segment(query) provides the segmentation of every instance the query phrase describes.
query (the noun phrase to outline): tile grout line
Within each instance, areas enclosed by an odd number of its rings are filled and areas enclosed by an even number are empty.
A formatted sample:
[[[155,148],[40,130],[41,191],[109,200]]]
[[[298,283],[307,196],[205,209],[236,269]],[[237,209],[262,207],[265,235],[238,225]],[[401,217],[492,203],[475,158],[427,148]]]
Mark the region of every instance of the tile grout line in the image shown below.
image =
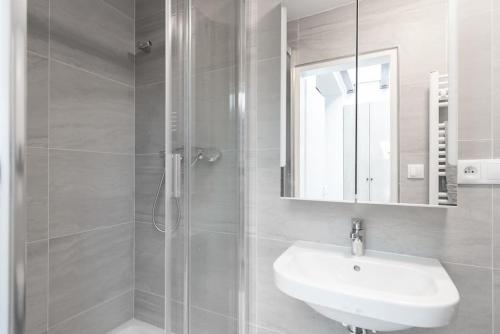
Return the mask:
[[[123,18],[134,21],[134,17],[131,17],[126,14],[126,13],[119,9],[109,3],[105,1],[102,1],[103,4],[111,9],[120,15],[124,17]],[[135,0],[134,3],[135,4]],[[135,5],[133,6],[135,7]]]
[[[52,0],[48,0],[48,37],[47,70],[47,250],[46,293],[46,328],[47,334],[49,329],[50,313],[50,237],[50,168],[50,151],[48,148],[50,145],[50,131],[51,97],[51,41],[52,35],[51,31],[52,25]]]
[[[238,321],[237,317],[233,317],[229,315],[210,310],[201,306],[191,305],[191,309],[192,308],[208,313],[222,317],[226,318],[226,319]],[[182,304],[183,302],[177,300],[171,299],[171,302],[179,304]]]
[[[136,83],[135,87],[138,88],[146,88],[157,85],[164,84],[165,84],[166,81],[164,80],[160,80],[158,81],[150,82],[142,84],[137,85]],[[135,83],[135,78],[134,81]]]
[[[134,291],[137,291],[142,293],[147,294],[160,298],[165,299],[165,298],[164,294],[163,296],[159,294],[152,292],[144,290],[139,288],[135,288]]]
[[[132,319],[135,319],[135,299],[136,277],[136,113],[137,115],[136,106],[136,58],[134,55],[133,70],[133,136],[133,145],[132,145],[134,153],[133,162],[133,219],[133,264],[132,287],[133,288],[132,295]],[[134,51],[136,47],[136,0],[133,0],[133,18],[132,22],[133,26],[133,39]]]
[[[63,320],[58,322],[52,326],[48,327],[48,330],[56,327],[67,322],[77,318],[78,317],[103,305],[119,298],[127,294],[133,292],[131,291],[133,290],[129,289],[118,293],[117,295],[109,298],[90,307],[71,316]]]
[[[107,81],[112,82],[125,87],[132,88],[133,88],[133,85],[114,79],[108,77],[98,73],[86,69],[66,62],[56,58],[53,58],[51,55],[50,60],[51,61],[52,61],[79,71],[89,74]]]
[[[128,222],[124,222],[105,226],[100,226],[89,230],[85,230],[76,232],[59,235],[52,237],[49,236],[49,241],[52,240],[69,237],[73,237],[81,234],[90,233],[98,231],[106,230],[123,226],[127,225],[131,225],[134,223],[131,221],[126,221]]]
[[[32,55],[37,56],[46,60],[50,59],[49,58],[48,55],[44,55],[32,50],[29,50],[28,48],[27,53]]]
[[[82,153],[90,153],[97,154],[108,155],[125,156],[132,157],[135,155],[132,153],[121,153],[117,152],[99,151],[94,150],[78,149],[72,149],[56,147],[49,147],[46,149],[54,151],[79,152]]]

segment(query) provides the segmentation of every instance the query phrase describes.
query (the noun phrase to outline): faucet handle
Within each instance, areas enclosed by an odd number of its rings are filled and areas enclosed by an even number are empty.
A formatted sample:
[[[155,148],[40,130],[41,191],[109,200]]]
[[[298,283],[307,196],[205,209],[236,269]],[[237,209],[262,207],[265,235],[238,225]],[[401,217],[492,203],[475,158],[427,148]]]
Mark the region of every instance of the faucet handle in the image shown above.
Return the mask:
[[[352,224],[352,228],[353,230],[358,231],[363,230],[362,223],[362,219],[358,218],[352,218],[351,222]]]

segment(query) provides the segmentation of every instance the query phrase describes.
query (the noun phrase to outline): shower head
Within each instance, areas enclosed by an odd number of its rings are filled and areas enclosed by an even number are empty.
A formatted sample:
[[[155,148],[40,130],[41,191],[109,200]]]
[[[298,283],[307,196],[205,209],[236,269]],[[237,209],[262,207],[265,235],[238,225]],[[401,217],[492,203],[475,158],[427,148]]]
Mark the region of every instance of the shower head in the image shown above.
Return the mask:
[[[137,48],[142,51],[146,53],[150,53],[152,48],[152,43],[149,39],[148,41],[138,41],[137,44]]]

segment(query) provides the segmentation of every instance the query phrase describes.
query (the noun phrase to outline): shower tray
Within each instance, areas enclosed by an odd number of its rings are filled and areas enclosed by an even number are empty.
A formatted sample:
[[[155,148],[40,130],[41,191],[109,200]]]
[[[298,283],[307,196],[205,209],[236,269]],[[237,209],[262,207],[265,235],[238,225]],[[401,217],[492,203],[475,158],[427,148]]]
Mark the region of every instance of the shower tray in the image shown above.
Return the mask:
[[[164,334],[164,331],[162,329],[141,321],[134,319],[132,319],[118,327],[107,333],[110,334]]]

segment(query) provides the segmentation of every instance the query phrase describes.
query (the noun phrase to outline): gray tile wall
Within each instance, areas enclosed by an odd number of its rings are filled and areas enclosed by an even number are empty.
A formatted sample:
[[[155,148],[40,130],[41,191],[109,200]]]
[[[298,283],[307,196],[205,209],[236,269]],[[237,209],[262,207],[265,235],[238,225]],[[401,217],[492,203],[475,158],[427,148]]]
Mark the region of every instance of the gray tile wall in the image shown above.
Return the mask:
[[[462,298],[458,313],[450,327],[430,330],[409,330],[404,333],[500,333],[498,326],[500,254],[500,225],[499,221],[500,189],[496,186],[461,186],[460,191],[459,208],[438,209],[396,206],[362,205],[283,200],[279,198],[280,180],[279,157],[279,106],[276,94],[279,90],[277,42],[271,23],[277,18],[272,11],[280,1],[254,0],[250,2],[251,16],[251,61],[249,65],[250,93],[249,105],[251,153],[250,176],[251,265],[250,322],[255,333],[340,333],[346,333],[341,326],[317,314],[304,304],[281,293],[275,288],[272,273],[272,262],[295,240],[309,240],[347,246],[351,217],[359,216],[366,220],[367,248],[437,258],[443,263],[460,291]],[[464,94],[460,116],[460,152],[462,158],[496,157],[498,153],[498,133],[500,97],[500,6],[488,0],[462,0],[457,2],[459,6],[461,73],[461,90]],[[415,2],[374,0],[362,2],[362,6],[374,6],[368,13],[374,22],[380,22],[379,17],[392,13],[384,4],[391,3],[391,8],[407,8],[421,3],[434,6],[437,2],[424,0]],[[329,44],[315,42],[306,53],[307,58],[315,54],[310,50],[318,47],[317,52],[328,51]],[[380,38],[392,36],[399,30],[395,28],[385,35],[378,30],[372,29]],[[339,49],[350,49],[352,44],[340,43]],[[420,56],[416,51],[426,51],[419,47],[414,50],[415,57]],[[420,58],[426,66],[427,53]],[[316,19],[320,30],[324,22]],[[425,33],[430,40],[435,34]],[[388,28],[382,24],[382,32]],[[425,14],[434,15],[431,10]],[[341,25],[342,21],[331,23]]]
[[[192,226],[191,245],[191,324],[194,333],[227,334],[234,334],[237,315],[237,237],[239,217],[239,208],[238,197],[239,193],[238,164],[237,119],[234,107],[236,88],[236,64],[237,0],[198,0],[194,2],[193,19],[193,79],[194,87],[192,100],[194,104],[193,123],[193,145],[200,147],[212,147],[218,149],[222,154],[219,160],[213,163],[202,160],[190,170],[193,180],[191,222]]]
[[[28,0],[28,112],[27,116],[28,162],[27,190],[28,198],[27,257],[27,334],[56,333],[104,333],[133,316],[133,298],[134,138],[134,8],[132,0]]]
[[[135,84],[136,88],[135,111],[135,240],[134,317],[160,327],[164,327],[165,283],[165,235],[155,230],[152,224],[152,209],[158,185],[161,179],[164,166],[164,159],[160,157],[159,152],[165,150],[165,34],[165,10],[164,1],[136,0],[135,4],[136,20],[135,18],[136,41],[151,41],[153,45],[151,53],[138,52],[135,62]],[[164,196],[162,191],[158,201],[158,208],[156,218],[159,224],[164,224]]]

